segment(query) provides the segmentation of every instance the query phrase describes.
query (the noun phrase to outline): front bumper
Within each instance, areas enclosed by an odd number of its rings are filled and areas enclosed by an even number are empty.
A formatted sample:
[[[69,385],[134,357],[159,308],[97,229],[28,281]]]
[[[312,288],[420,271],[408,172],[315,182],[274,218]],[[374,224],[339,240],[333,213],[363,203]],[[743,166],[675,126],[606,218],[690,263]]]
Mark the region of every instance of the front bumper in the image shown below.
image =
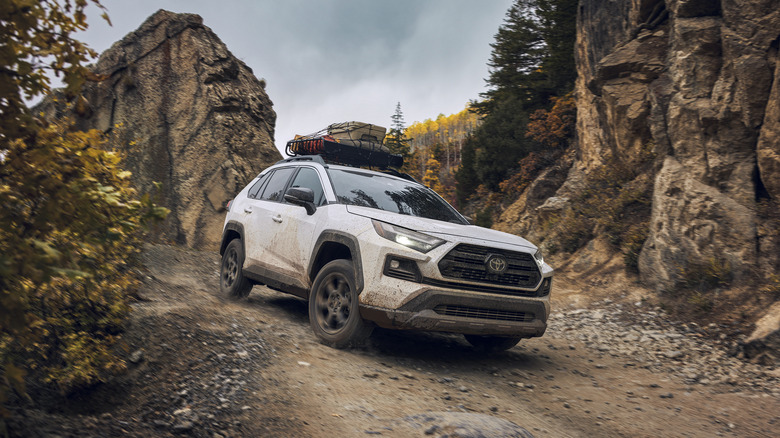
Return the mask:
[[[445,290],[429,289],[407,302],[397,309],[389,309],[361,304],[360,309],[362,318],[372,321],[380,327],[395,329],[408,329],[480,335],[511,336],[528,338],[542,336],[546,329],[548,309],[544,301],[520,299],[516,297],[487,296],[482,294],[476,297],[474,293]]]

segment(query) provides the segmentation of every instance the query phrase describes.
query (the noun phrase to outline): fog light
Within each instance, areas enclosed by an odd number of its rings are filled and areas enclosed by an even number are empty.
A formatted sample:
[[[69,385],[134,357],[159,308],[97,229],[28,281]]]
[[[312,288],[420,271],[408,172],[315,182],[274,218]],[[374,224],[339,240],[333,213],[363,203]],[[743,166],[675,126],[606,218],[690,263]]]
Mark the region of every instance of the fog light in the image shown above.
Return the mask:
[[[416,262],[412,260],[393,257],[395,256],[388,256],[385,262],[383,273],[390,277],[416,282],[420,282],[422,280],[422,276]]]

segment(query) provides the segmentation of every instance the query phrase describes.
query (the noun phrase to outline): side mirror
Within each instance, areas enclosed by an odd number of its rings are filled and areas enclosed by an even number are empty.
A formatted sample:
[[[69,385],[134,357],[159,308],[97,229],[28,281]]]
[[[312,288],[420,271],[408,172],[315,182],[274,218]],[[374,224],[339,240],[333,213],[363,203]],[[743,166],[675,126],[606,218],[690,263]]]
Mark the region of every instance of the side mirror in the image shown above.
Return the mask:
[[[284,195],[284,199],[292,204],[302,206],[305,208],[308,215],[312,215],[316,212],[316,207],[314,203],[314,195],[313,190],[303,187],[290,187]]]

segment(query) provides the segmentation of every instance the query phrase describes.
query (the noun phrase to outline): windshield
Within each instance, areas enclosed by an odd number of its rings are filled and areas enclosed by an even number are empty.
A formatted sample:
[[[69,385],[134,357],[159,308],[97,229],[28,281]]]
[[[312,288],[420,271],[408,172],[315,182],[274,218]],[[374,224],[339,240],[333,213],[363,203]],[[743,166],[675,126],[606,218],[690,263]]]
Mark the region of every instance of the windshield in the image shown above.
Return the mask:
[[[454,208],[428,188],[414,182],[401,180],[393,177],[357,171],[330,168],[329,172],[338,201],[344,204],[373,208],[396,213],[461,224],[468,224],[465,220]]]

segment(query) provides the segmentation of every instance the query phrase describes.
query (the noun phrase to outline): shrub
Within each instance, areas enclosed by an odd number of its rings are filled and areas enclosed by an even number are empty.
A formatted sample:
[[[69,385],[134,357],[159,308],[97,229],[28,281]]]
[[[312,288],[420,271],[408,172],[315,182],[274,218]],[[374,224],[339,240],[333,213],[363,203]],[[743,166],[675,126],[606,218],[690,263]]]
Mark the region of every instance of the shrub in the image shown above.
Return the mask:
[[[727,260],[714,257],[710,257],[707,261],[692,263],[684,268],[680,269],[679,278],[680,285],[683,289],[698,292],[706,292],[717,288],[729,286],[733,279],[733,274],[731,265]]]
[[[775,274],[771,274],[765,284],[760,288],[760,292],[767,295],[771,298],[775,300],[780,299],[780,275]]]
[[[140,247],[140,233],[149,221],[164,218],[168,209],[156,206],[148,195],[138,198],[130,182],[130,173],[119,168],[120,154],[107,149],[107,140],[99,131],[80,132],[72,130],[68,121],[43,125],[33,137],[11,141],[0,159],[0,246],[0,338],[1,394],[13,387],[19,394],[24,392],[22,377],[27,373],[36,380],[57,385],[62,392],[94,383],[123,368],[123,361],[112,352],[129,309],[127,295],[138,284],[131,265]]]
[[[585,189],[571,198],[569,208],[546,223],[547,232],[554,235],[553,240],[547,244],[566,252],[575,252],[598,234],[603,234],[613,246],[623,252],[626,266],[634,271],[637,267],[639,253],[649,233],[649,220],[651,209],[652,180],[646,174],[642,173],[644,166],[632,166],[613,158],[604,165],[592,171],[586,178]],[[641,164],[648,164],[653,156],[648,153],[639,158]],[[652,148],[648,147],[644,151],[648,151]]]

